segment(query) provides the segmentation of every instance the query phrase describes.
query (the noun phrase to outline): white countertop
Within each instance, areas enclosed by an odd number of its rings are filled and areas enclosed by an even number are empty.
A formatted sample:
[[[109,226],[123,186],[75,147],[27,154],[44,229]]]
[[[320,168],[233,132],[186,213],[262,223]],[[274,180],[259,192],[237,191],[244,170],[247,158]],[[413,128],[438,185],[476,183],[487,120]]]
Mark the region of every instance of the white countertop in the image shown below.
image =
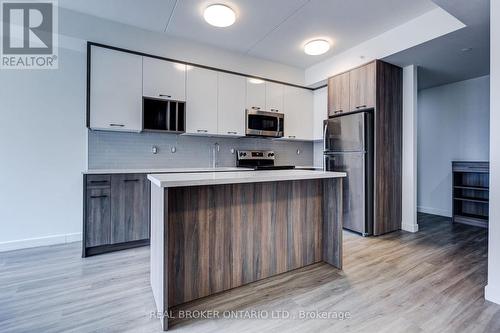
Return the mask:
[[[148,169],[97,169],[84,171],[83,174],[126,174],[135,173],[140,174],[169,173],[187,173],[218,172],[238,171],[247,170],[253,170],[248,168],[228,167],[222,167],[212,168],[206,167],[208,168],[178,168]]]
[[[191,173],[214,172],[244,171],[251,171],[254,169],[239,167],[222,167],[212,168],[206,167],[208,168],[167,168],[157,169],[153,168],[149,169],[96,169],[83,171],[82,173],[87,175],[106,174],[149,174],[172,173]],[[323,168],[319,168],[312,166],[296,166],[296,169],[311,169],[320,170]]]
[[[148,174],[148,179],[154,184],[159,187],[181,187],[190,186],[213,185],[225,184],[248,183],[278,181],[337,178],[345,177],[346,173],[322,171],[304,170],[274,170],[270,171],[245,171],[223,172],[191,173],[152,174]]]

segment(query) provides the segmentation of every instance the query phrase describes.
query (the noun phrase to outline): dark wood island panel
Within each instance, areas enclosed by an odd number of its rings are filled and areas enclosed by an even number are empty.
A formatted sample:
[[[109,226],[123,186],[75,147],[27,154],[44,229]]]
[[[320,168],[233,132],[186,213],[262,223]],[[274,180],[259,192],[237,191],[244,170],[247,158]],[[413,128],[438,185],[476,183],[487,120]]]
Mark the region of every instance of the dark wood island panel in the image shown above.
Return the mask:
[[[165,311],[170,307],[322,261],[326,262],[338,268],[342,267],[342,178],[232,184],[165,188],[153,187],[152,213],[151,281],[159,312]],[[167,329],[167,319],[163,320],[163,328]],[[163,199],[158,199],[158,194],[163,190]],[[157,221],[164,221],[162,226]]]

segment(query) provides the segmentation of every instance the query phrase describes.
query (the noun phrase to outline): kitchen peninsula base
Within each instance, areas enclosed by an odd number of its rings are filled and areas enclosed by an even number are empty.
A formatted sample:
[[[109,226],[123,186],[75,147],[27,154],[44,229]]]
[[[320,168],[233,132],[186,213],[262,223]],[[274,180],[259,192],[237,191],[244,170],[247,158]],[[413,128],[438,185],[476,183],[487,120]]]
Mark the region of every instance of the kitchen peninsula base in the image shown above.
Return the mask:
[[[273,171],[262,171],[251,177],[256,172],[236,173],[227,173],[211,179],[205,174],[206,181],[196,180],[183,184],[178,176],[150,175],[151,185],[151,283],[157,307],[158,313],[166,313],[170,307],[322,261],[342,269],[342,178],[344,174],[328,172],[289,170],[290,180],[270,181],[258,177],[272,176]],[[168,329],[168,317],[162,317],[163,330]],[[240,173],[242,178],[233,176]]]

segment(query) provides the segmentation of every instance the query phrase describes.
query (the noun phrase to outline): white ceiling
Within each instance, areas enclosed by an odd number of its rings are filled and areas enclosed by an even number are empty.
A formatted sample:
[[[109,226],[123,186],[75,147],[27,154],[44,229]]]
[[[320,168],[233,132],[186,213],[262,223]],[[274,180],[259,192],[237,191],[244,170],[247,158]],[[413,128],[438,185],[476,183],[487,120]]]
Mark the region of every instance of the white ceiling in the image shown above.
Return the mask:
[[[387,57],[385,60],[400,66],[415,64],[419,65],[419,89],[423,89],[473,78],[490,74],[490,34],[489,29],[490,23],[489,0],[434,0],[435,3],[464,23],[466,27],[457,31]],[[461,49],[472,48],[464,53]]]
[[[436,8],[431,0],[219,0],[59,0],[59,5],[65,8],[154,31],[161,32],[174,36],[298,67],[305,68],[341,52]],[[237,11],[238,18],[235,24],[228,28],[216,28],[209,25],[203,20],[202,10],[212,3],[225,3]],[[326,54],[319,56],[307,56],[302,52],[303,42],[316,37],[325,37],[333,41],[333,48]]]

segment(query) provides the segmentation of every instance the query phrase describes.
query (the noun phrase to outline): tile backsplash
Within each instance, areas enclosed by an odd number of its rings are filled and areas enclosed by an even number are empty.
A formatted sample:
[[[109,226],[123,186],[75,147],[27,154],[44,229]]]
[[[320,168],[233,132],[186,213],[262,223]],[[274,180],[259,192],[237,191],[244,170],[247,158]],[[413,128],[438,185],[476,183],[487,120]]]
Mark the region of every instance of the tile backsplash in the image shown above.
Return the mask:
[[[156,168],[181,167],[212,167],[213,148],[217,142],[220,146],[220,150],[218,154],[218,166],[235,166],[236,155],[232,153],[230,149],[262,149],[274,150],[277,155],[275,165],[313,166],[313,142],[289,141],[274,139],[215,137],[193,136],[178,135],[161,133],[132,133],[93,131],[89,130],[88,137],[88,170],[101,169]],[[157,148],[157,155],[152,152],[153,146]],[[171,151],[175,148],[175,153]]]

